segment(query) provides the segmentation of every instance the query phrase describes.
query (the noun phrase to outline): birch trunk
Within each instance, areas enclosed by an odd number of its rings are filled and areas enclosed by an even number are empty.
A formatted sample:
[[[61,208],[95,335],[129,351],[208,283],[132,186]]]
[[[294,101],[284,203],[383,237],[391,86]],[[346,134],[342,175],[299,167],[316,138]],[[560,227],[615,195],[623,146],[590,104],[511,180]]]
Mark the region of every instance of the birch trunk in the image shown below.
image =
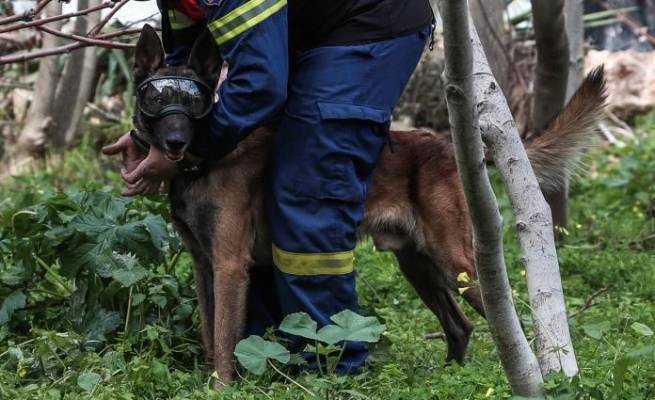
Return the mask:
[[[552,221],[550,212],[528,158],[508,105],[491,72],[475,28],[471,26],[471,33],[473,52],[473,68],[474,86],[482,136],[499,171],[506,187],[516,219],[517,229],[526,270],[527,284],[536,338],[537,357],[543,374],[563,370],[568,377],[578,374],[578,367],[570,335],[554,239]]]
[[[472,84],[472,51],[470,42],[468,9],[466,0],[441,0],[438,5],[444,24],[444,43],[446,55],[446,97],[458,169],[464,188],[474,233],[476,267],[486,313],[492,335],[509,382],[514,394],[527,397],[543,396],[543,382],[538,363],[525,337],[516,314],[504,260],[502,236],[502,222],[495,197],[488,178],[478,123]]]

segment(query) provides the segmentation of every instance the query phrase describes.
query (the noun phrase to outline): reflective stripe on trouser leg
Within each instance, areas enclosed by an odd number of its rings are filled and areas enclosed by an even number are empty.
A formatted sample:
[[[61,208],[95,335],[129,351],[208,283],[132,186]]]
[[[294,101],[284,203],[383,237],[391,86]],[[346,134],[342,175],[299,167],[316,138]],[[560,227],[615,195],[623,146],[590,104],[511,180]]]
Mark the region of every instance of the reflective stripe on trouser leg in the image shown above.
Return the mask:
[[[291,78],[286,111],[274,140],[270,170],[271,188],[266,200],[274,245],[274,260],[277,267],[275,279],[283,315],[301,311],[310,314],[320,327],[332,323],[330,316],[345,309],[358,310],[354,273],[352,269],[352,252],[356,243],[356,231],[363,218],[365,198],[375,164],[386,142],[391,112],[419,59],[429,32],[428,26],[423,32],[390,40],[360,45],[323,47],[310,50],[300,55]],[[342,371],[356,370],[363,365],[368,350],[364,343],[347,343],[346,351],[338,368]],[[307,357],[310,367],[315,367],[315,358]]]

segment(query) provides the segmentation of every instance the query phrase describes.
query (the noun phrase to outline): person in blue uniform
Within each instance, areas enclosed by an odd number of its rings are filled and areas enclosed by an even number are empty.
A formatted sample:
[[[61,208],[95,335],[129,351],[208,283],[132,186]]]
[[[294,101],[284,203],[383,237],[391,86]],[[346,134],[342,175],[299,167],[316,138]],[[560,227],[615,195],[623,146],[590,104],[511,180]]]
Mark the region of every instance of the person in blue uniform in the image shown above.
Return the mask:
[[[428,0],[287,0],[238,0],[160,0],[164,44],[169,65],[185,64],[195,37],[209,27],[221,55],[229,65],[228,76],[219,89],[220,100],[210,114],[209,131],[204,135],[195,135],[188,152],[210,161],[219,159],[234,149],[239,142],[258,126],[270,126],[276,130],[270,161],[270,185],[266,199],[267,213],[272,230],[274,267],[270,276],[252,276],[248,309],[248,332],[261,334],[268,325],[276,327],[284,316],[296,312],[306,312],[321,326],[331,323],[329,317],[345,309],[358,311],[353,264],[357,228],[363,219],[364,203],[374,167],[387,140],[392,111],[413,71],[431,34],[433,16]],[[111,149],[115,152],[123,152],[127,167],[124,176],[128,184],[126,194],[133,195],[149,192],[177,170],[175,164],[162,155],[139,159],[130,136],[124,136]],[[342,372],[356,371],[363,365],[368,353],[364,343],[349,343],[337,369]]]

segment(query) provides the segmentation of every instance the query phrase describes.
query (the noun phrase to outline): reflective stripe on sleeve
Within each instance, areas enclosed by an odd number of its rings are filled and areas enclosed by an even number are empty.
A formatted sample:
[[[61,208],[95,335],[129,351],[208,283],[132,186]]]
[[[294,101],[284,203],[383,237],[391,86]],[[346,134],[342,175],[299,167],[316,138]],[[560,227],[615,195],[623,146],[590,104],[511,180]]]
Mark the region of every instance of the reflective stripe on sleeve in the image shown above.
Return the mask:
[[[349,273],[353,271],[354,254],[353,250],[349,251],[330,253],[296,253],[284,251],[273,244],[273,260],[278,269],[285,273],[293,275],[341,275]]]
[[[250,0],[226,14],[222,17],[208,24],[209,29],[214,37],[217,44],[220,45],[228,41],[249,29],[259,24],[275,13],[280,10],[287,4],[287,0]]]

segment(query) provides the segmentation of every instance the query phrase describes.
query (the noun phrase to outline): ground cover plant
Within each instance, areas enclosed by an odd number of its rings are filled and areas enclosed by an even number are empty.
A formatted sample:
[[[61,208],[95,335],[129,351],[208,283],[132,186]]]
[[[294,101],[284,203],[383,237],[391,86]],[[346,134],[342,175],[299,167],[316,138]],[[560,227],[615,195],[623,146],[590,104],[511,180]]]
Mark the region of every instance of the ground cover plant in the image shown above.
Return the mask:
[[[509,389],[484,320],[462,303],[476,327],[465,366],[443,366],[447,346],[441,339],[426,339],[426,334],[439,331],[439,324],[402,277],[390,254],[375,252],[370,242],[361,243],[356,252],[358,288],[366,323],[382,334],[372,337],[370,365],[358,376],[338,376],[329,370],[298,374],[293,355],[279,355],[286,342],[279,329],[254,341],[265,341],[273,356],[266,356],[264,369],[240,368],[240,382],[218,394],[211,390],[211,371],[203,365],[190,260],[169,224],[165,198],[127,200],[118,195],[120,184],[116,166],[97,155],[97,147],[89,142],[68,153],[64,161],[50,160],[44,170],[2,183],[0,190],[0,399],[302,399],[314,397],[336,399],[463,399],[510,398]],[[560,265],[569,308],[570,322],[581,373],[573,382],[558,376],[548,377],[547,384],[552,399],[655,399],[655,275],[655,117],[641,118],[639,139],[622,147],[600,147],[592,152],[572,189],[571,218],[564,245],[559,248]],[[517,240],[511,232],[512,220],[506,197],[499,196],[505,221],[507,262],[515,294],[516,306],[530,336],[530,315]],[[313,335],[310,322],[298,315],[281,330]],[[338,356],[338,348],[325,341],[308,350]]]

